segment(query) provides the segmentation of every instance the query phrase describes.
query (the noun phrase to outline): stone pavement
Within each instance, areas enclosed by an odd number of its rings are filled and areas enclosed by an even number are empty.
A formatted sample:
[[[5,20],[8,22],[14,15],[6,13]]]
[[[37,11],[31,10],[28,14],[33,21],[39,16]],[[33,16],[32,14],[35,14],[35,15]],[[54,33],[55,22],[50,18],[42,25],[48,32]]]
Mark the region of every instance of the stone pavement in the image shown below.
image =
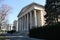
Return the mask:
[[[10,34],[9,33],[5,34],[6,38],[7,36],[9,40],[43,40],[45,39],[41,39],[31,38],[26,34],[22,33],[21,34],[19,33],[16,33]]]
[[[31,38],[27,36],[5,36],[9,38],[9,40],[43,40],[45,39],[41,39]]]

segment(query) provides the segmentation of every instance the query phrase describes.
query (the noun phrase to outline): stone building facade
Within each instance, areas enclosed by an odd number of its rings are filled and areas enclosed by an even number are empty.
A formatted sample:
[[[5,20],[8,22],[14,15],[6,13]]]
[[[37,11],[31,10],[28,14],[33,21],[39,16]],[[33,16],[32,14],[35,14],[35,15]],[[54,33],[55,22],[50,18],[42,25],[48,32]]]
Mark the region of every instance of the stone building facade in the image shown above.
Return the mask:
[[[44,14],[45,10],[44,12],[44,6],[40,5],[36,3],[32,3],[28,5],[23,8],[22,9],[18,15],[18,31],[21,32],[28,32],[29,30],[30,29],[34,27],[39,27],[44,25],[45,23],[44,18]]]

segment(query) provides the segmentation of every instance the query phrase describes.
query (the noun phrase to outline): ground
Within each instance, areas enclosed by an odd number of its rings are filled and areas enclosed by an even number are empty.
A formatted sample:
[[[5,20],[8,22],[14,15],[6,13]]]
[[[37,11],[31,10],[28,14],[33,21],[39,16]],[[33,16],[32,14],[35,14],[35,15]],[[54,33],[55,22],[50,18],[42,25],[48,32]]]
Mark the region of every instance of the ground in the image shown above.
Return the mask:
[[[28,36],[18,33],[19,34],[15,33],[13,34],[5,34],[5,37],[9,38],[6,40],[43,40],[45,39],[40,39],[32,38],[27,35]],[[1,38],[0,40],[2,40]]]

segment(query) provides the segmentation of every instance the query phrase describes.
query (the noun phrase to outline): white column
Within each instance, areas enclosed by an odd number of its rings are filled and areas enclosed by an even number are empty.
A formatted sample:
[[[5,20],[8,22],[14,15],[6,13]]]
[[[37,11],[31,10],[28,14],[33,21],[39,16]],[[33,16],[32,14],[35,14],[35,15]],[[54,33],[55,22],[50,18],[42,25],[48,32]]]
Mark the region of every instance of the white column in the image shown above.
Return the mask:
[[[28,26],[29,28],[28,21],[28,17],[29,17],[27,12],[27,32],[28,30]]]
[[[25,21],[24,15],[23,17],[23,30],[24,32]]]
[[[23,18],[23,30],[24,32],[25,22],[25,15]]]
[[[24,17],[21,18],[23,18],[22,21],[23,25],[22,26],[22,30],[24,31],[23,27],[24,27]]]
[[[20,19],[18,19],[18,30],[20,33]]]
[[[18,20],[16,26],[16,30],[18,33]]]
[[[24,31],[25,29],[25,14],[24,16]]]
[[[20,20],[20,25],[19,23],[20,27],[19,28],[21,32],[21,18]]]
[[[32,12],[30,12],[30,30],[32,27]]]
[[[24,23],[23,20],[24,22],[23,16],[22,18],[22,31],[24,31],[23,27]]]
[[[21,29],[21,17],[18,21],[18,30],[20,33]]]
[[[37,26],[37,21],[36,10],[34,8],[34,26]]]
[[[21,31],[24,31],[22,30],[23,22],[22,17],[21,19]]]
[[[45,25],[44,24],[44,11],[42,9],[40,14],[41,16],[41,26]]]
[[[26,30],[26,22],[27,24],[26,19],[26,14],[25,16],[25,20],[24,18],[25,22],[24,31]]]
[[[22,31],[22,19],[21,17],[20,26],[20,31]]]

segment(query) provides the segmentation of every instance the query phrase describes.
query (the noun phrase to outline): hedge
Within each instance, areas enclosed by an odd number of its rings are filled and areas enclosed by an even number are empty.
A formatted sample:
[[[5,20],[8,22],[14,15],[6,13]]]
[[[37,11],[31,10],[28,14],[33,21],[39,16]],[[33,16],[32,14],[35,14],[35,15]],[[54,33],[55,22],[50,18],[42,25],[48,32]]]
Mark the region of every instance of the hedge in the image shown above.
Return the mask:
[[[40,38],[41,40],[41,38],[44,39],[50,39],[54,38],[52,39],[59,38],[60,34],[60,23],[55,24],[57,25],[48,25],[41,27],[34,28],[30,29],[29,34],[30,37]]]
[[[14,30],[10,30],[12,31],[8,31],[6,32],[11,34],[17,32]]]

